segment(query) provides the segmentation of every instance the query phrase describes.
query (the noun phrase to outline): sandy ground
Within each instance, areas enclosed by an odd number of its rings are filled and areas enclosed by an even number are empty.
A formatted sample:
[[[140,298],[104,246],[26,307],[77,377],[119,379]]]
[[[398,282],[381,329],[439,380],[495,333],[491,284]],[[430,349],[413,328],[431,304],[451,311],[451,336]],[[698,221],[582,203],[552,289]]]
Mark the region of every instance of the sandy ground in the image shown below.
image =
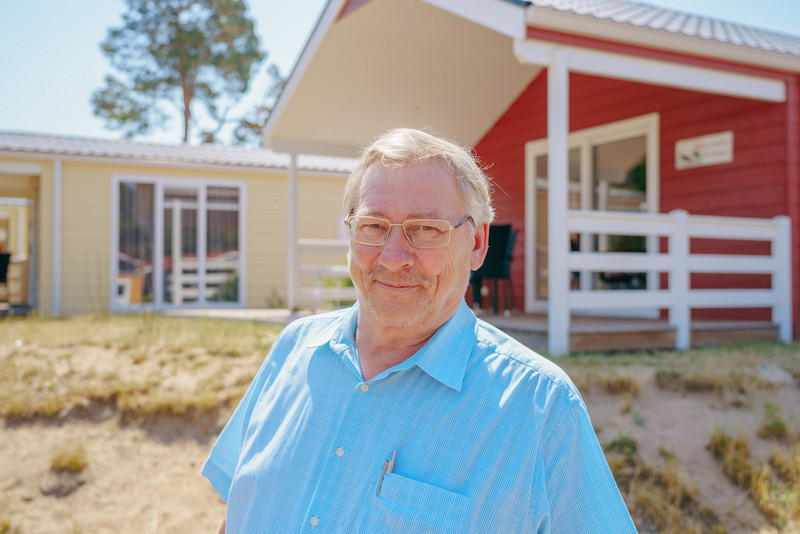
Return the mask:
[[[61,419],[17,423],[0,420],[0,516],[24,533],[186,533],[215,532],[224,511],[224,504],[198,471],[227,413],[215,414],[199,421],[165,417],[140,422],[123,423],[111,408],[95,407],[84,413],[73,413]],[[699,501],[721,516],[728,533],[775,533],[746,494],[728,482],[706,447],[714,430],[749,438],[755,457],[765,459],[775,444],[756,437],[767,401],[781,407],[781,413],[793,433],[800,431],[800,390],[797,383],[756,391],[745,407],[733,407],[728,400],[714,393],[690,393],[661,390],[655,385],[652,368],[626,368],[641,382],[641,389],[626,411],[619,396],[614,396],[591,384],[584,394],[601,444],[625,434],[635,439],[644,462],[654,466],[663,464],[662,449],[674,454],[687,485],[696,488]],[[81,441],[87,449],[89,465],[80,475],[60,480],[49,470],[53,451],[62,444]],[[60,485],[81,484],[66,496],[44,495],[48,491],[58,492]],[[783,532],[800,532],[795,526]]]

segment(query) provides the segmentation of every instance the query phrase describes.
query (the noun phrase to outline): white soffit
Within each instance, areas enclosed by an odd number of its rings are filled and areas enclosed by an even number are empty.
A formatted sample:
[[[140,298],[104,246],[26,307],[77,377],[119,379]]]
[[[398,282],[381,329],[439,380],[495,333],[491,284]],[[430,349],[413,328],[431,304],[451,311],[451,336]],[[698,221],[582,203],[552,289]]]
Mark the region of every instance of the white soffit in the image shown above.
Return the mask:
[[[524,7],[504,0],[444,0],[423,0],[426,2],[479,24],[515,39],[524,39],[527,31],[527,15]]]
[[[277,150],[307,152],[310,146],[315,153],[355,154],[388,128],[411,127],[427,129],[464,144],[474,145],[541,70],[539,66],[520,64],[512,54],[513,40],[506,35],[419,0],[372,0],[330,25],[304,68],[266,135],[265,142]]]
[[[562,46],[540,41],[529,40],[515,42],[514,51],[516,57],[521,61],[539,65],[546,65],[551,62],[556,50],[560,49],[566,52],[567,67],[572,71],[593,75],[709,93],[774,102],[784,102],[786,98],[786,86],[782,80],[698,67],[676,63],[634,57],[630,56],[575,47]]]

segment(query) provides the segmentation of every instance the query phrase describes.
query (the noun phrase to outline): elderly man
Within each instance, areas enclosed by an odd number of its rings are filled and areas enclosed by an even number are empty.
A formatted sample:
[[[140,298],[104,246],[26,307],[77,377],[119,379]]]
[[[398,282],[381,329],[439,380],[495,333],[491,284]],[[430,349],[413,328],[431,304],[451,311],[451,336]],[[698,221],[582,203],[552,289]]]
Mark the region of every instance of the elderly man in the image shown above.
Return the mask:
[[[475,317],[463,300],[471,271],[480,267],[487,250],[488,227],[493,218],[488,180],[467,150],[423,132],[402,129],[388,132],[367,149],[346,185],[345,200],[350,246],[349,265],[359,302],[350,309],[297,320],[282,332],[236,411],[215,444],[202,471],[227,503],[227,532],[448,533],[627,533],[636,531],[606,463],[578,390],[557,366]]]

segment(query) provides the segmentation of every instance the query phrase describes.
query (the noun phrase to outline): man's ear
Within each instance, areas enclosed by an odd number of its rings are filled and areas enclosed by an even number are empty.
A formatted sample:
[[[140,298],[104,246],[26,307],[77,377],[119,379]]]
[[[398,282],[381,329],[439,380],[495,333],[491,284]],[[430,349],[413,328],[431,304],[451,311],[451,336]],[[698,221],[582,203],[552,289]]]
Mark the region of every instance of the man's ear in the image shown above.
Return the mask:
[[[487,222],[476,227],[472,252],[470,267],[472,271],[477,270],[483,263],[488,250],[489,226]]]

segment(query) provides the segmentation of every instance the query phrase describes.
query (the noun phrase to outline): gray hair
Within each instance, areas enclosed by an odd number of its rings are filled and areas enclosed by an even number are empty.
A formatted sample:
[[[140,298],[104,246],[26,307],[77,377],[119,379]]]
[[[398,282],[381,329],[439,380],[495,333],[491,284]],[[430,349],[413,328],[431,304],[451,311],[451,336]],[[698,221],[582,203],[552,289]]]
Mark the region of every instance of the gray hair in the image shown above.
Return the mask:
[[[390,130],[385,133],[364,150],[355,168],[348,178],[345,188],[344,205],[346,212],[350,213],[357,208],[360,197],[361,186],[371,167],[376,164],[389,168],[398,168],[412,163],[440,161],[446,164],[453,173],[467,211],[477,226],[494,221],[494,211],[491,200],[490,181],[478,163],[471,150],[419,130],[401,128]]]

